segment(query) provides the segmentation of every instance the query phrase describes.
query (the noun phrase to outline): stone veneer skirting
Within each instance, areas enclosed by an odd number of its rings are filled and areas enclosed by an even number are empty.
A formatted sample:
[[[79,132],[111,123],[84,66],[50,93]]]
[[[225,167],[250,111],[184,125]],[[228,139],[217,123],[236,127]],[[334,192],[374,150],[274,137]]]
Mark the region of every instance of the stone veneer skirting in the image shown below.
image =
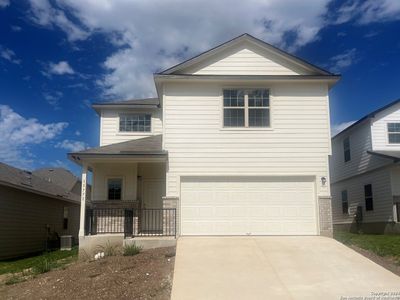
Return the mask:
[[[333,199],[329,196],[321,196],[318,198],[319,210],[319,219],[320,231],[320,235],[330,237],[332,237],[333,232],[332,221],[332,212],[331,199]]]

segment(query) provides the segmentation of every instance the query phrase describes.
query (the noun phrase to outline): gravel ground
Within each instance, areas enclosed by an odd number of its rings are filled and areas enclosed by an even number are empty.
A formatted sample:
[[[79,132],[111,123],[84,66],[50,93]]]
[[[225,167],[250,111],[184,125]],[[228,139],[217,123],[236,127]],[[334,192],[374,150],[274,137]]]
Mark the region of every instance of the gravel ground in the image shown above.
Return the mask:
[[[23,282],[8,286],[2,283],[0,287],[0,299],[7,299],[170,299],[174,265],[175,247],[170,247],[144,251],[136,256],[114,256],[91,262],[75,262],[64,269],[54,270]]]

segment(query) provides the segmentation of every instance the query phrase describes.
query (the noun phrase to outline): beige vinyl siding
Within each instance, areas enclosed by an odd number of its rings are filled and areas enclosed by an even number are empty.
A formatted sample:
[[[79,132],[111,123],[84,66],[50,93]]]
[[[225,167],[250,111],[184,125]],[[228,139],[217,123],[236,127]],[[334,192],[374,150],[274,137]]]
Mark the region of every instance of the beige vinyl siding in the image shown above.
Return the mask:
[[[0,259],[14,257],[44,250],[47,237],[47,231],[46,226],[48,226],[51,232],[55,231],[60,235],[73,235],[77,241],[78,236],[80,205],[74,204],[57,199],[51,198],[5,186],[0,186]],[[63,230],[63,212],[65,206],[69,207],[69,213],[68,230]]]
[[[162,122],[161,109],[156,109],[146,110],[142,109],[132,110],[119,110],[103,109],[101,113],[100,138],[100,146],[132,140],[147,137],[153,135],[162,134]],[[146,113],[152,115],[151,122],[151,132],[119,132],[119,114],[128,114],[130,113]]]
[[[332,184],[331,188],[332,198],[332,209],[333,223],[336,224],[350,223],[354,221],[354,215],[356,212],[357,206],[363,206],[363,222],[367,223],[372,222],[388,222],[393,220],[393,200],[391,190],[391,173],[390,168],[384,167],[349,179],[338,183]],[[365,211],[364,185],[368,184],[372,184],[373,198],[373,205],[374,209],[371,211]],[[341,191],[347,190],[348,196],[348,201],[350,214],[348,215],[342,213]]]
[[[327,159],[330,152],[330,143],[327,86],[322,84],[266,84],[257,87],[270,88],[271,92],[271,128],[263,129],[242,129],[238,130],[222,128],[222,89],[230,84],[208,83],[170,83],[164,87],[164,144],[169,156],[169,167],[167,175],[167,196],[179,196],[179,176],[194,174],[195,175],[295,175],[328,176],[328,163]],[[329,187],[321,192],[329,194]]]
[[[354,128],[332,140],[332,156],[330,160],[331,166],[331,182],[333,183],[374,169],[382,166],[391,164],[390,160],[368,154],[367,151],[372,150],[371,133],[371,129],[369,120],[358,125]],[[343,141],[346,137],[350,137],[350,144],[351,160],[347,162],[344,161]]]
[[[391,182],[392,192],[393,196],[400,196],[400,166],[397,166],[393,168],[391,172]]]
[[[93,165],[93,175],[92,198],[93,201],[102,201],[108,199],[108,179],[113,178],[122,178],[122,191],[121,200],[130,201],[136,200],[137,194],[137,163],[97,163]]]
[[[388,144],[388,136],[387,123],[400,123],[400,103],[395,105],[388,109],[377,114],[374,119],[372,123],[371,130],[373,139],[372,146],[373,150],[399,151],[400,151],[400,144]]]
[[[287,75],[296,75],[297,73],[267,58],[248,49],[242,49],[229,56],[221,59],[195,72],[196,75],[207,75],[211,74],[216,75]]]
[[[122,200],[129,201],[140,200],[142,195],[141,187],[138,178],[142,180],[165,179],[165,163],[97,163],[93,165],[93,175],[92,196],[91,200],[96,201],[103,201],[108,199],[107,190],[107,178],[123,178],[122,195]]]

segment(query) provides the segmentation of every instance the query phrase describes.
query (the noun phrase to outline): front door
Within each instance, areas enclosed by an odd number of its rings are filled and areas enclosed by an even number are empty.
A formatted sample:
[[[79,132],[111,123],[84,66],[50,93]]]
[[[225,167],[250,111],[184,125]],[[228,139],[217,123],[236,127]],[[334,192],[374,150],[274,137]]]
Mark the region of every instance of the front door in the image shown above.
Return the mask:
[[[163,206],[162,198],[165,194],[165,180],[144,180],[143,183],[143,206],[141,222],[141,227],[142,233],[156,234],[162,232],[163,218],[163,214],[162,210]]]

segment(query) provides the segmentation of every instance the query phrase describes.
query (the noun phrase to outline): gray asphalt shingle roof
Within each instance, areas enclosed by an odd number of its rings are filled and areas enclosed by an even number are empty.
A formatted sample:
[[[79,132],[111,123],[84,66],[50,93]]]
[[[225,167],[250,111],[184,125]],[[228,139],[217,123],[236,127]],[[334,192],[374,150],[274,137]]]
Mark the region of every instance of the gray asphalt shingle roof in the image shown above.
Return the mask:
[[[77,182],[80,181],[77,177],[70,172],[70,171],[63,168],[43,168],[32,171],[33,175],[43,178],[43,179],[62,187],[64,187],[67,191],[71,191]]]
[[[374,155],[385,158],[389,159],[393,159],[395,163],[396,162],[400,161],[400,151],[389,151],[382,150],[378,151],[368,151],[368,153]]]
[[[162,135],[155,135],[149,137],[118,143],[113,144],[85,150],[78,152],[68,154],[70,155],[165,155],[168,153],[162,149]]]
[[[53,196],[60,199],[70,200],[74,202],[80,202],[80,195],[75,194],[63,187],[54,183],[48,181],[41,177],[36,175],[29,171],[19,169],[3,163],[0,163],[0,184],[14,187],[16,188],[34,192],[35,193],[45,194],[49,196]]]

